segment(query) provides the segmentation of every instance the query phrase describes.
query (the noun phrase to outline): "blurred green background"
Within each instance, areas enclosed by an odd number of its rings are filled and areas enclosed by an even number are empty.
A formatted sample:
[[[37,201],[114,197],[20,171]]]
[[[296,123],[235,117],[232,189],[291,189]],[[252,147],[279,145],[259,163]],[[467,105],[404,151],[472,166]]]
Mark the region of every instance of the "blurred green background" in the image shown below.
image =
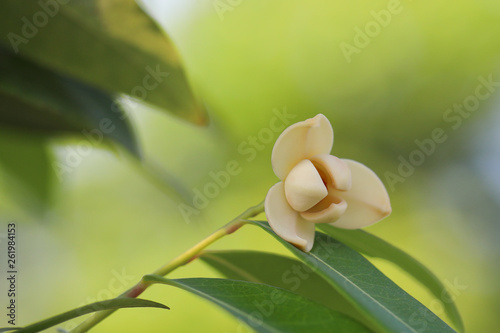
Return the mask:
[[[267,131],[276,114],[290,114],[289,124],[323,113],[329,118],[335,131],[334,156],[357,160],[371,167],[387,185],[393,206],[392,216],[366,230],[409,252],[436,273],[451,288],[468,332],[494,332],[499,323],[500,297],[500,227],[498,223],[500,195],[500,88],[500,5],[496,0],[426,2],[422,1],[340,1],[242,0],[142,1],[143,6],[169,34],[178,49],[195,90],[205,102],[210,120],[208,127],[199,127],[146,106],[128,108],[143,154],[174,177],[192,195],[214,181],[212,176],[226,169],[229,162],[236,160],[242,169],[200,210],[187,218],[181,212],[181,200],[151,183],[127,157],[102,148],[92,150],[79,166],[61,179],[53,176],[53,189],[48,210],[34,213],[12,192],[24,187],[9,176],[7,165],[0,165],[0,220],[18,222],[19,280],[18,319],[23,325],[86,303],[115,296],[147,273],[190,247],[249,206],[260,202],[277,179],[270,166],[271,149],[279,133]],[[246,332],[235,319],[204,301],[176,289],[157,286],[148,290],[144,296],[172,307],[169,312],[151,309],[121,310],[95,328],[94,332]],[[255,249],[285,253],[270,237],[250,225],[212,246],[221,249]],[[380,260],[374,263],[437,315],[445,316],[430,295],[398,269]],[[176,271],[174,277],[217,276],[213,271],[198,261]],[[397,175],[401,160],[425,156],[404,180],[392,184],[387,172]],[[428,143],[437,128],[447,137],[427,155],[414,153],[420,149],[416,141]],[[75,140],[51,139],[50,152],[63,161]],[[24,135],[1,129],[1,146],[22,145]],[[397,8],[382,25],[376,18],[392,8]],[[347,58],[341,47],[347,44],[358,49]],[[477,89],[489,96],[473,104]],[[480,78],[493,81],[489,91]],[[79,321],[75,320],[62,326],[67,329]],[[370,36],[359,36],[368,27]],[[453,111],[465,103],[462,111]]]

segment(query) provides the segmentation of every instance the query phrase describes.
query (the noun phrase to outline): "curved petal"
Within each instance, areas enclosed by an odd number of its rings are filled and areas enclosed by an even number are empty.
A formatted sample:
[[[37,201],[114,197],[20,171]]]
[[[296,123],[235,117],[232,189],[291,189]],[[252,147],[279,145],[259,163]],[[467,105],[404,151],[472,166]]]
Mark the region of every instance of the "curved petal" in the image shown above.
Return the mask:
[[[339,190],[346,191],[350,189],[352,184],[351,179],[351,172],[346,162],[343,160],[331,155],[327,154],[322,154],[311,157],[310,159],[318,171],[321,177],[327,184],[327,185]]]
[[[315,234],[315,224],[301,219],[299,219],[296,226],[297,235],[302,239],[306,241],[306,245],[303,247],[297,247],[300,249],[305,252],[309,252],[312,248],[314,244]]]
[[[313,223],[331,223],[338,220],[345,212],[349,206],[345,201],[334,194],[330,194],[315,206],[307,211],[300,213],[301,216],[306,220]]]
[[[286,129],[278,138],[273,148],[272,155],[272,166],[275,174],[283,181],[288,174],[297,163],[312,156],[322,154],[329,154],[333,144],[333,130],[329,121],[324,115],[318,114],[317,116],[292,125]]]
[[[290,172],[284,182],[285,195],[288,202],[295,211],[302,212],[307,210],[318,204],[321,200],[327,196],[328,192],[326,187],[316,168],[310,160],[301,160]]]
[[[284,186],[283,182],[279,182],[270,188],[265,200],[265,211],[269,224],[276,234],[288,242],[302,250],[308,252],[313,246],[315,230],[314,228],[314,224],[303,220],[297,212],[290,207],[285,197]]]
[[[346,201],[348,206],[346,212],[335,222],[330,224],[334,226],[347,229],[355,229],[365,227],[375,223],[389,215],[392,211],[388,194],[382,182],[374,172],[364,165],[358,162],[350,160],[344,160],[350,168],[352,176],[352,188],[344,192],[338,191],[337,194]]]

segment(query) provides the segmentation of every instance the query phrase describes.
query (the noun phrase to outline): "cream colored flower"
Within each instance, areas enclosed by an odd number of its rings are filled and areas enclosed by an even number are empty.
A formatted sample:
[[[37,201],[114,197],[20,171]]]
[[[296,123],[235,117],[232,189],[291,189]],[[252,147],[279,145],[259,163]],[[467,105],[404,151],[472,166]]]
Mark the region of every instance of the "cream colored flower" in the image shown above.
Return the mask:
[[[330,154],[333,143],[333,130],[329,121],[324,115],[319,114],[313,118],[297,123],[287,128],[277,139],[272,152],[272,165],[274,172],[281,180],[270,189],[265,199],[265,211],[270,227],[281,237],[307,253],[313,247],[316,223],[328,223],[336,227],[348,229],[362,228],[375,223],[391,213],[389,196],[383,184],[374,172],[359,162],[338,158]]]

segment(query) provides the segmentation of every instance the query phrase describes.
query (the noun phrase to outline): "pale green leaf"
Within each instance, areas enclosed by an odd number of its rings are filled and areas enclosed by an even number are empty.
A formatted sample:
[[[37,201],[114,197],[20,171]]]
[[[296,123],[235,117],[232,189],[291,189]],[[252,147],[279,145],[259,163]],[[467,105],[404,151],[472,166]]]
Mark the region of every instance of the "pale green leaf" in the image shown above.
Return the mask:
[[[182,64],[172,43],[147,15],[140,8],[133,0],[73,0],[64,4],[54,1],[43,7],[39,1],[20,2],[15,0],[4,0],[2,4],[2,11],[0,15],[0,43],[11,50],[44,66],[65,74],[110,93],[123,93],[170,111],[182,118],[198,124],[205,124],[207,120],[206,112],[199,98],[195,97],[191,89]]]

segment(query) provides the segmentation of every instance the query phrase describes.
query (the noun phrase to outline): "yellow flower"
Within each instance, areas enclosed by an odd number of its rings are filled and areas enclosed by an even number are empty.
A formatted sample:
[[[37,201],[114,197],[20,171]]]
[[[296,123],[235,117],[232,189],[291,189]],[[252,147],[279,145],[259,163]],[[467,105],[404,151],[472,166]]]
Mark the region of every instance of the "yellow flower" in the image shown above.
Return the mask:
[[[377,222],[391,213],[389,196],[382,182],[373,171],[361,163],[351,160],[338,158],[330,154],[333,143],[333,130],[329,121],[323,114],[314,117],[290,126],[277,139],[272,152],[272,165],[274,172],[281,180],[270,189],[265,200],[265,211],[270,227],[281,237],[307,253],[313,247],[316,223],[328,223],[333,226],[348,229],[362,228]]]

